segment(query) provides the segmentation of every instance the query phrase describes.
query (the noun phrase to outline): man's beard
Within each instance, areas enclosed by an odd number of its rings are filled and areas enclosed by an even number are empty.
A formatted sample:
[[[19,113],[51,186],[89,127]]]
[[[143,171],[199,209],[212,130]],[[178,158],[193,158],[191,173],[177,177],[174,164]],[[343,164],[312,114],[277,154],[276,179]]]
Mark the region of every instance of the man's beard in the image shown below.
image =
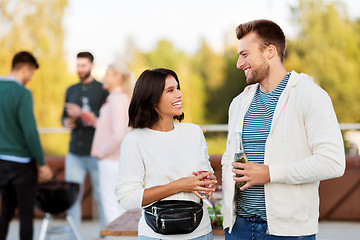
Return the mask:
[[[258,83],[265,79],[269,77],[270,72],[270,68],[268,64],[264,61],[260,66],[255,69],[256,68],[251,68],[251,74],[246,80],[247,83],[249,84],[253,84]]]
[[[87,79],[91,74],[90,70],[89,73],[88,71],[84,77],[79,76],[81,82]]]

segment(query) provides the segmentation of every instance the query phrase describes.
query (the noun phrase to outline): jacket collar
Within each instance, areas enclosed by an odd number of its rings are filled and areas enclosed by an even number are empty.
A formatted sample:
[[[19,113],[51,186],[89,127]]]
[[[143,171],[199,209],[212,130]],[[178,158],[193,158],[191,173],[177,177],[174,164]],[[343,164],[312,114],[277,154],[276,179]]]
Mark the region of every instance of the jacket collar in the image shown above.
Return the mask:
[[[293,90],[296,86],[305,76],[310,77],[305,74],[299,74],[294,71],[292,71],[286,87],[280,97],[275,110],[273,118],[272,123],[271,129],[273,129],[279,117],[290,97]],[[243,124],[243,120],[246,113],[252,101],[259,83],[255,83],[246,87],[241,95],[242,97],[238,111],[234,111],[239,113],[237,117],[236,123],[235,132],[242,132]]]

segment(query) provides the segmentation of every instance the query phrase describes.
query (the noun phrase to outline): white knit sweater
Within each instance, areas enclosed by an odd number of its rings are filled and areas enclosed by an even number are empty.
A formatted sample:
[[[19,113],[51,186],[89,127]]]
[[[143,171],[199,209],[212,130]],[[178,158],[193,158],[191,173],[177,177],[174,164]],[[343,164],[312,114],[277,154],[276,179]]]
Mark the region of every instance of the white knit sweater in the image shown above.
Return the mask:
[[[119,181],[115,191],[119,201],[123,208],[128,209],[141,208],[144,189],[167,184],[180,178],[189,176],[193,176],[192,172],[200,170],[201,166],[205,163],[211,170],[207,152],[205,153],[206,142],[200,127],[194,124],[186,123],[174,123],[174,130],[167,132],[162,132],[149,129],[137,129],[131,132],[125,137],[121,146]],[[138,235],[141,235],[154,238],[169,239],[192,239],[206,234],[212,231],[208,214],[204,203],[204,214],[201,223],[192,233],[181,235],[163,235],[155,233],[146,223],[143,215],[139,221],[138,230]],[[182,192],[168,197],[163,200],[191,200],[199,203],[200,199],[194,194]]]

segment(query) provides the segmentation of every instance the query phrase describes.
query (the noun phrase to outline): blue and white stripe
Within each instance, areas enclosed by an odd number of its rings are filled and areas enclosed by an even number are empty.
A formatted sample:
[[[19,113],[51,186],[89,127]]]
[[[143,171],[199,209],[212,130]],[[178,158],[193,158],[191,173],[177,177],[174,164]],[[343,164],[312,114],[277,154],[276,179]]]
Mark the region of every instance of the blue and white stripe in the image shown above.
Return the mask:
[[[260,90],[260,84],[258,87],[251,104],[244,118],[242,138],[245,152],[248,154],[249,161],[261,164],[265,163],[264,162],[265,144],[270,130],[274,112],[280,96],[287,84],[290,74],[289,72],[280,83],[272,92],[264,93]],[[264,185],[256,185],[244,191],[237,191],[236,199],[237,203],[237,214],[238,214],[244,217],[259,216],[266,221],[265,195],[264,192]]]

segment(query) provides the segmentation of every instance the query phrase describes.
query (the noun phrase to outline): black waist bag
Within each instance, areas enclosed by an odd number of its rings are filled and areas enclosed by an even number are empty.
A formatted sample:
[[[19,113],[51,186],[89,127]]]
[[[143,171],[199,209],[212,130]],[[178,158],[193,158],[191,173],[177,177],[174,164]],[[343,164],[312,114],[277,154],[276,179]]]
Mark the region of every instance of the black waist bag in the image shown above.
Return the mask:
[[[193,232],[197,228],[201,221],[203,214],[203,201],[196,203],[192,201],[178,200],[165,200],[156,202],[149,206],[144,209],[144,214],[146,222],[151,229],[157,233],[166,235],[173,234],[185,234]]]

